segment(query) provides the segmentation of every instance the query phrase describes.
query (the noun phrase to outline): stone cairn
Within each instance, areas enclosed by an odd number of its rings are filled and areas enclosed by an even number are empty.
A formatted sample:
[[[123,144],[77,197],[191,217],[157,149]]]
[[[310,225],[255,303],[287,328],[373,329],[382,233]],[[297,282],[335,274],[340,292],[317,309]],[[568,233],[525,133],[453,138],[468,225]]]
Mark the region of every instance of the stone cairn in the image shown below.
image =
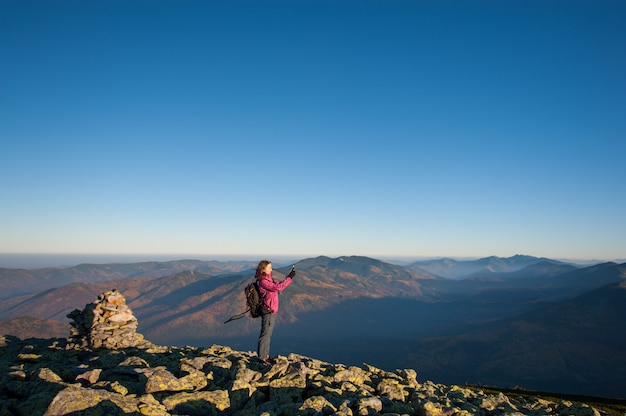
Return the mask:
[[[136,332],[139,323],[126,303],[124,296],[115,289],[98,295],[97,300],[85,306],[83,311],[76,309],[66,316],[72,319],[70,333],[67,346],[68,349],[77,349],[86,347],[112,349],[117,349],[133,347],[146,348],[153,346],[150,342],[145,340],[143,336]]]

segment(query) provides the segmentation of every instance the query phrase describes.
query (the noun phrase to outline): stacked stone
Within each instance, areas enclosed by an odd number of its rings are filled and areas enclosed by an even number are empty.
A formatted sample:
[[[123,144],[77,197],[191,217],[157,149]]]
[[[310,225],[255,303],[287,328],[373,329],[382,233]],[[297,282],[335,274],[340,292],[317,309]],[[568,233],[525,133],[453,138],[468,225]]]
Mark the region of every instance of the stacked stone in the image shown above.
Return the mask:
[[[126,301],[123,295],[115,289],[99,295],[97,300],[85,306],[83,311],[76,309],[66,316],[72,319],[68,347],[72,349],[88,347],[98,348],[115,349],[134,347],[145,348],[152,346],[150,342],[146,341],[142,335],[136,332],[138,323],[130,308],[126,305]]]

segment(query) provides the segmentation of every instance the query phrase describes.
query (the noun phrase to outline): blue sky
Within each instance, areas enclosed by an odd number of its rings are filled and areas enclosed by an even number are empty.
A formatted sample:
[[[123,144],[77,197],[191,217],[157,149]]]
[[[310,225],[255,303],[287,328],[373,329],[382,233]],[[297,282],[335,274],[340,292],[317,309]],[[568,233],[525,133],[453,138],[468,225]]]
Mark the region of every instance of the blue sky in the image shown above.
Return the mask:
[[[33,1],[2,0],[0,10],[0,253],[98,253],[190,255],[313,256],[365,255],[375,257],[477,257],[521,254],[572,259],[624,259],[626,255],[626,163],[626,3],[616,1]]]

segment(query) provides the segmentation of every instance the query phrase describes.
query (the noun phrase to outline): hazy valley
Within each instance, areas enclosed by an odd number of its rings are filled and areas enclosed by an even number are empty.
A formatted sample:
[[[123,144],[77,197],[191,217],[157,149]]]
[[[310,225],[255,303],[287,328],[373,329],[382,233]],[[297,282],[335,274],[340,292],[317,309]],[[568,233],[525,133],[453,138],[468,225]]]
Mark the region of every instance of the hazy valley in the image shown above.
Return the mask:
[[[421,378],[443,383],[466,383],[548,390],[558,392],[626,397],[626,264],[607,263],[586,267],[526,256],[506,258],[491,257],[474,261],[436,260],[400,266],[369,258],[353,256],[336,258],[320,257],[298,261],[296,281],[282,294],[279,322],[272,341],[272,354],[298,353],[328,361],[359,365],[364,362],[386,369],[415,368]],[[255,350],[260,322],[249,317],[223,325],[227,317],[245,310],[243,288],[251,279],[256,262],[209,262],[185,260],[171,262],[89,265],[42,269],[0,269],[0,280],[3,290],[0,306],[0,332],[23,337],[64,337],[69,330],[67,313],[92,301],[101,293],[114,288],[123,293],[139,322],[140,332],[155,344],[206,346],[217,343],[241,350]],[[288,269],[275,264],[275,276],[281,280]]]

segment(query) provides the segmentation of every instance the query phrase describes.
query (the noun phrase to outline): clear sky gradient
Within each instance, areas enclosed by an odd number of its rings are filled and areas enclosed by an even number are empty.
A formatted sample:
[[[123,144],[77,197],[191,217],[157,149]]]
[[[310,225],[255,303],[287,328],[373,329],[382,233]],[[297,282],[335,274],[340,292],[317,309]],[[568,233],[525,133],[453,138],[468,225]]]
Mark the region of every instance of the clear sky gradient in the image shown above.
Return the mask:
[[[199,255],[362,255],[376,257],[479,257],[521,254],[572,259],[622,259],[626,257],[626,3],[622,1],[120,1],[35,1],[1,0],[0,9],[0,253],[97,253]]]

